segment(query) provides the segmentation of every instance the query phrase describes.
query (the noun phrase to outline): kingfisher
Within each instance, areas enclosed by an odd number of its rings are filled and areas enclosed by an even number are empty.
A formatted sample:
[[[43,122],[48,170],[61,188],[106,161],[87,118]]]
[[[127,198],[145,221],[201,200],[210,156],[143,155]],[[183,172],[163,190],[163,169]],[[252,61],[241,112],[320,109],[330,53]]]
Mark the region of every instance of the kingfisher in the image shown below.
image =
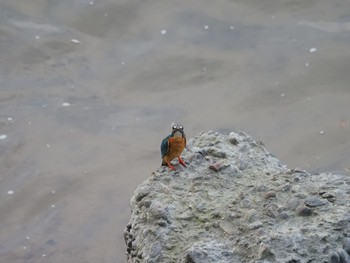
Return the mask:
[[[172,170],[176,170],[175,168],[170,162],[177,157],[179,162],[182,166],[187,167],[183,160],[182,160],[180,156],[182,152],[186,146],[186,137],[184,132],[184,128],[182,125],[174,124],[172,127],[172,133],[169,135],[164,139],[163,140],[161,144],[161,148],[162,166],[167,166]]]

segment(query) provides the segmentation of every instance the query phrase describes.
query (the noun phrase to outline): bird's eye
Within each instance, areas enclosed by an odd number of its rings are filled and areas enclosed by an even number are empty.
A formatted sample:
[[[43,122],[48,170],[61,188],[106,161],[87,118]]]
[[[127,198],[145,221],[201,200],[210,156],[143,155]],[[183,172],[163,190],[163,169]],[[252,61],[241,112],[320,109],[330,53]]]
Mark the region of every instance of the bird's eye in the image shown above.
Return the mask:
[[[171,128],[174,130],[175,130],[177,126],[175,125]]]
[[[179,126],[180,129],[183,130],[183,126]]]

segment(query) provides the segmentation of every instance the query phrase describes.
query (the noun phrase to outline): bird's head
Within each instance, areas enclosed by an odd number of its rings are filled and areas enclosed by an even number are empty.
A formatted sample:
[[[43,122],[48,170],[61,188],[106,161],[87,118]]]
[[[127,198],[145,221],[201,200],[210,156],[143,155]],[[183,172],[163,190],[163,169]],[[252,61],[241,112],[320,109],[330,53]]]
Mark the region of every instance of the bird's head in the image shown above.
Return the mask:
[[[181,125],[177,124],[173,124],[172,127],[172,135],[175,137],[183,137],[184,133],[184,127]]]

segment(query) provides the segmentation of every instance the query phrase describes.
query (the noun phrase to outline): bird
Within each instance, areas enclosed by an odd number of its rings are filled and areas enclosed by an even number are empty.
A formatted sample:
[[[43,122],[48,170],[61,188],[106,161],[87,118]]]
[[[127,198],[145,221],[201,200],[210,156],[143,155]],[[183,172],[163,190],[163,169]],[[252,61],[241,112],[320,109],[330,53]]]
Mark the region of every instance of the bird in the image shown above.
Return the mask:
[[[187,167],[185,163],[180,156],[182,152],[186,146],[186,137],[184,132],[184,128],[183,126],[178,124],[174,124],[173,126],[172,124],[172,133],[162,140],[161,147],[162,166],[167,166],[172,170],[176,170],[174,166],[170,162],[177,157],[179,162],[182,166]]]

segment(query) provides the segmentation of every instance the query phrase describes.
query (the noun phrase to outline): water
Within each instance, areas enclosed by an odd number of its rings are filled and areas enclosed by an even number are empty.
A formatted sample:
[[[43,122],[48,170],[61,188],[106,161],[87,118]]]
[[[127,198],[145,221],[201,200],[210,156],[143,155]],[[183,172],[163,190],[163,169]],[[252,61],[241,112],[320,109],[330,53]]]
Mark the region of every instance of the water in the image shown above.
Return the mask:
[[[0,262],[125,262],[124,244],[122,234],[130,216],[129,201],[136,186],[148,177],[160,164],[159,142],[169,133],[172,121],[183,123],[188,137],[194,136],[203,130],[215,130],[223,132],[242,130],[264,141],[267,148],[291,168],[298,167],[312,171],[332,171],[349,173],[350,139],[350,88],[350,29],[349,2],[344,0],[335,1],[227,1],[134,1],[104,0],[94,1],[2,0],[0,4],[0,150],[1,173],[0,178]]]

